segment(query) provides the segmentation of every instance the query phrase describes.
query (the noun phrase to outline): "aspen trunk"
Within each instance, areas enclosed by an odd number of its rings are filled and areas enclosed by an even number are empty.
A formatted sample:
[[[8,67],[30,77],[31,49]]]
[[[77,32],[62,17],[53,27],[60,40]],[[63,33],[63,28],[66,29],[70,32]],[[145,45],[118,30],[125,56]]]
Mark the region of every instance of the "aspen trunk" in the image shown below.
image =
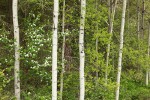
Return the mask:
[[[128,32],[129,34],[130,22],[130,0],[128,0],[128,5],[127,3],[128,7]]]
[[[142,38],[144,38],[144,19],[145,7],[145,0],[142,0]]]
[[[85,20],[86,6],[86,0],[81,0],[81,11],[80,26],[79,41],[79,47],[80,61],[80,100],[84,100],[85,92],[85,84],[84,69],[85,58],[84,47],[84,30]]]
[[[65,62],[65,55],[64,57],[65,49],[65,36],[64,32],[65,22],[65,0],[63,2],[63,10],[62,23],[62,28],[63,38],[62,51],[62,64],[61,77],[60,90],[60,100],[62,100],[63,92],[63,84],[64,76],[63,78],[64,74]]]
[[[150,79],[150,71],[149,69],[148,76],[149,81]]]
[[[148,57],[149,59],[150,49],[150,21],[149,24],[149,31],[148,44]],[[146,71],[146,85],[150,84],[149,83],[149,67]]]
[[[57,35],[58,29],[58,20],[59,6],[59,0],[54,0],[54,9],[53,24],[53,30],[52,45],[52,100],[57,100],[57,47],[58,49],[57,45],[58,39]]]
[[[118,64],[118,68],[117,81],[117,85],[116,94],[116,98],[114,99],[119,100],[119,96],[120,82],[121,73],[122,65],[122,59],[123,45],[123,40],[124,42],[123,37],[124,33],[125,19],[126,6],[127,0],[123,0],[123,3],[122,16],[121,28],[120,35],[120,40],[119,53]]]
[[[13,10],[13,23],[14,31],[14,35],[15,43],[14,41],[15,47],[15,58],[14,73],[14,81],[15,79],[14,84],[15,92],[15,96],[17,100],[20,100],[20,77],[19,73],[20,69],[19,70],[20,66],[20,54],[19,47],[20,49],[19,36],[19,32],[18,17],[18,0],[13,0],[12,8]]]
[[[140,13],[139,0],[137,0],[137,31],[138,41],[140,38]]]
[[[149,82],[149,77],[148,72],[149,72],[147,68],[146,73],[146,86],[148,86]]]
[[[111,0],[108,0],[109,2],[108,1],[109,5],[109,15],[108,13],[109,17],[109,30],[108,30],[110,35],[111,34],[113,33],[113,25],[115,13],[116,8],[118,0],[115,0],[115,2],[113,6],[112,7],[112,3]],[[108,71],[107,71],[109,64],[110,48],[111,44],[109,43],[107,46],[107,52],[106,61],[106,65],[105,78],[105,84],[107,84],[108,75]],[[111,42],[111,37],[109,39]]]

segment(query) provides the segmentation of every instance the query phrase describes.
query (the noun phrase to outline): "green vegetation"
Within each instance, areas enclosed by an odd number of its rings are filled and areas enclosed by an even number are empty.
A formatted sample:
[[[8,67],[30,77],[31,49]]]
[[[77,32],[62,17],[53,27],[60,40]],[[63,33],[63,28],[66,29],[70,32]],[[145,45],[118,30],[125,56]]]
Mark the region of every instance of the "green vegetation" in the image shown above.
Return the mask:
[[[18,11],[20,34],[20,68],[21,96],[21,100],[51,100],[52,89],[51,85],[52,79],[52,37],[53,15],[53,0],[19,0]],[[117,86],[116,81],[117,75],[118,57],[120,29],[121,25],[122,4],[122,0],[118,2],[115,15],[114,22],[113,34],[109,34],[108,30],[108,26],[109,22],[108,17],[109,8],[107,0],[87,0],[86,11],[84,42],[85,48],[85,100],[115,100],[115,90]],[[127,5],[125,29],[124,36],[124,43],[122,65],[122,71],[120,89],[120,100],[150,100],[150,84],[148,85],[145,84],[146,80],[146,71],[150,69],[150,59],[148,55],[148,45],[150,12],[150,0],[145,0],[144,27],[144,35],[142,35],[142,24],[140,24],[140,32],[137,31],[137,0],[128,0],[129,2]],[[65,68],[64,77],[63,100],[78,100],[79,96],[79,48],[78,44],[79,38],[80,12],[80,0],[66,0],[65,13],[65,34],[62,33],[62,16],[63,0],[60,0],[59,4],[60,8],[59,14],[58,43],[58,100],[60,93],[60,77],[62,66],[62,59],[61,59],[63,35],[67,36],[66,37],[65,48]],[[0,100],[15,100],[14,91],[14,41],[12,17],[12,0],[0,0]],[[106,69],[107,44],[111,44],[110,48],[109,65]],[[142,0],[139,0],[140,14],[140,23],[143,23],[141,18],[143,9],[142,8]],[[105,85],[105,74],[106,70],[108,73],[108,81]],[[98,46],[96,52],[96,40],[98,40]],[[140,34],[140,38],[138,38],[138,33]],[[98,5],[96,9],[96,1]],[[149,72],[149,80],[150,78],[150,70]],[[110,37],[112,38],[110,41]]]

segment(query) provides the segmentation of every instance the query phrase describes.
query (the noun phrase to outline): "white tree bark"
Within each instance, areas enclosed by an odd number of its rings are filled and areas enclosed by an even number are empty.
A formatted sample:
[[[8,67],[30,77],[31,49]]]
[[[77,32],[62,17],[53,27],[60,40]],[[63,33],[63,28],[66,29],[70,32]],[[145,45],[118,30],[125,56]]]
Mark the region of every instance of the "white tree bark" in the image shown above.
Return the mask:
[[[150,21],[149,23],[149,31],[148,44],[148,55],[147,53],[149,59],[150,51]],[[146,73],[146,85],[150,84],[149,83],[149,68],[147,68]]]
[[[85,92],[85,85],[84,70],[85,57],[84,48],[84,29],[85,21],[86,7],[86,0],[81,0],[81,11],[80,26],[79,41],[79,47],[80,61],[80,100],[84,100]]]
[[[112,34],[113,32],[113,25],[115,13],[118,0],[115,0],[115,2],[113,6],[112,7],[112,3],[111,0],[109,0],[109,34]],[[105,84],[107,84],[108,74],[108,73],[107,69],[109,65],[109,61],[110,49],[111,44],[109,43],[107,46],[107,52],[106,61],[106,65],[105,78]],[[109,39],[111,42],[111,37]]]
[[[146,73],[146,86],[148,86],[149,82],[149,76],[148,72],[149,72],[147,68]]]
[[[19,70],[20,66],[20,54],[19,50],[20,46],[19,37],[19,32],[18,17],[18,0],[13,0],[12,8],[13,10],[13,23],[14,31],[14,35],[15,43],[14,41],[15,47],[15,58],[14,73],[14,81],[15,79],[14,84],[15,92],[15,96],[17,100],[20,100],[20,77],[19,73],[20,69]]]
[[[62,23],[62,30],[63,38],[62,51],[62,64],[61,77],[60,90],[60,100],[62,100],[63,92],[63,78],[65,65],[65,55],[64,57],[65,49],[65,36],[64,32],[65,22],[65,0],[63,2],[63,10]]]
[[[118,68],[117,81],[117,85],[116,94],[116,98],[114,99],[119,100],[119,96],[120,82],[121,73],[122,65],[122,59],[123,45],[123,40],[124,42],[123,38],[124,32],[125,20],[126,6],[127,0],[123,0],[123,3],[122,16],[121,28],[120,35],[120,40],[119,53],[118,64]]]
[[[52,45],[52,100],[57,100],[57,45],[58,39],[57,35],[58,29],[58,20],[59,6],[59,0],[54,0],[54,8],[53,23],[53,30]]]

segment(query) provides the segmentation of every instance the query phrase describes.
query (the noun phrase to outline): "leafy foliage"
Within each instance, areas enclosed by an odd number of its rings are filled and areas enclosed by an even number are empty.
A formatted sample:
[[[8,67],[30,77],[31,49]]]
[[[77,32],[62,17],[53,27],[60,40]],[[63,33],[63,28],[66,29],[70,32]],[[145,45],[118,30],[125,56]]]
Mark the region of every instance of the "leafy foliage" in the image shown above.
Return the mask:
[[[47,0],[19,0],[19,17],[20,39],[21,65],[20,69],[21,83],[21,98],[25,100],[50,100],[51,96],[51,68],[52,36],[53,14],[53,1]],[[84,39],[85,49],[85,77],[86,93],[85,100],[113,100],[115,96],[114,92],[116,88],[116,75],[118,60],[119,34],[120,30],[121,19],[122,5],[122,1],[119,1],[118,4],[115,17],[113,35],[108,34],[108,26],[109,22],[108,18],[108,5],[106,0],[87,0],[85,27],[85,35]],[[124,37],[125,37],[123,53],[123,63],[122,65],[123,69],[121,79],[120,100],[145,100],[150,98],[150,86],[145,86],[145,73],[150,67],[150,59],[147,54],[148,44],[148,29],[145,27],[145,33],[145,37],[138,39],[137,34],[137,14],[135,13],[137,10],[136,1],[130,0],[127,10],[128,13],[126,19],[125,33]],[[59,96],[60,83],[61,63],[62,43],[62,39],[64,35],[66,36],[65,49],[65,64],[64,83],[63,100],[77,100],[79,97],[79,64],[78,41],[80,18],[80,0],[66,0],[65,13],[65,34],[62,34],[62,14],[63,0],[60,0],[59,24],[58,41],[58,94]],[[14,85],[13,81],[14,55],[14,44],[12,24],[11,9],[11,3],[5,0],[1,0],[0,3],[0,61],[0,100],[15,100],[13,91],[14,91],[13,87]],[[147,20],[150,18],[148,14],[150,10],[149,5],[150,4],[148,0],[144,0],[146,1],[145,6],[146,11],[145,16],[145,26],[148,24]],[[106,70],[106,61],[107,46],[109,42],[111,44],[109,66]],[[105,84],[105,73],[107,69],[108,73],[108,82],[109,83]],[[142,7],[141,1],[139,6]],[[97,48],[96,45],[96,40],[97,41]],[[112,37],[112,40],[109,39]],[[140,13],[142,12],[140,9]]]

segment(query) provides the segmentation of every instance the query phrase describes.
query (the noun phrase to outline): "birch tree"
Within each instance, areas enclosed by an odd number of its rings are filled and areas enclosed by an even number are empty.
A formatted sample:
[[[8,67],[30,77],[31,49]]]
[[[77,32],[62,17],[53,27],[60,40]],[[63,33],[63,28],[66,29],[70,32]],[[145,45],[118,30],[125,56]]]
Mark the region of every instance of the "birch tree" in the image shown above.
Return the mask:
[[[52,100],[57,100],[57,47],[58,49],[57,45],[58,39],[57,35],[58,29],[58,20],[59,6],[59,0],[54,0],[54,11],[53,15],[54,13],[53,18],[53,30],[52,45]]]
[[[144,20],[145,8],[145,0],[142,0],[142,38],[144,38]]]
[[[123,40],[124,42],[123,38],[124,32],[125,20],[126,6],[127,0],[123,0],[123,4],[122,15],[121,27],[120,36],[120,41],[119,52],[118,65],[118,69],[117,80],[117,84],[116,95],[115,99],[118,100],[119,100],[119,96],[120,82],[121,73],[122,65],[122,59],[123,45]]]
[[[140,13],[139,0],[137,0],[137,31],[138,41],[140,37]]]
[[[62,22],[62,30],[63,38],[62,51],[62,64],[61,77],[60,90],[60,100],[62,100],[63,90],[63,79],[65,64],[65,55],[64,57],[65,49],[65,34],[64,30],[65,26],[65,0],[63,2],[63,9]]]
[[[85,57],[84,48],[84,29],[85,21],[86,7],[86,0],[81,0],[81,13],[80,22],[80,26],[79,41],[79,47],[80,61],[80,100],[84,100],[85,92],[85,85],[84,70]]]
[[[108,0],[109,10],[108,16],[109,14],[108,18],[109,17],[108,21],[109,19],[109,30],[108,28],[109,34],[111,34],[112,36],[113,30],[113,26],[115,13],[118,0],[115,0],[115,2],[113,6],[112,4],[112,0]],[[107,85],[108,74],[107,69],[109,65],[109,61],[110,49],[111,44],[109,43],[107,46],[107,50],[106,63],[106,67],[105,78],[105,82]],[[111,42],[111,37],[109,39]]]
[[[15,79],[14,84],[15,92],[15,96],[17,100],[20,100],[20,78],[19,74],[20,66],[20,58],[19,45],[20,47],[19,38],[19,32],[18,17],[18,0],[13,0],[12,8],[13,10],[13,23],[14,31],[14,35],[15,43],[14,41],[15,47],[15,58],[14,73],[14,81]]]
[[[149,59],[150,51],[150,20],[149,22],[149,26],[148,31],[149,29],[148,33],[149,31],[148,42],[148,55],[147,53]],[[149,83],[149,68],[147,68],[146,73],[146,85],[150,84]]]
[[[128,12],[127,10],[128,13],[127,20],[128,18],[127,22],[127,26],[128,24],[127,29],[129,34],[130,32],[129,33],[130,29],[129,31],[130,23],[130,0],[126,1],[128,2],[127,5]]]

